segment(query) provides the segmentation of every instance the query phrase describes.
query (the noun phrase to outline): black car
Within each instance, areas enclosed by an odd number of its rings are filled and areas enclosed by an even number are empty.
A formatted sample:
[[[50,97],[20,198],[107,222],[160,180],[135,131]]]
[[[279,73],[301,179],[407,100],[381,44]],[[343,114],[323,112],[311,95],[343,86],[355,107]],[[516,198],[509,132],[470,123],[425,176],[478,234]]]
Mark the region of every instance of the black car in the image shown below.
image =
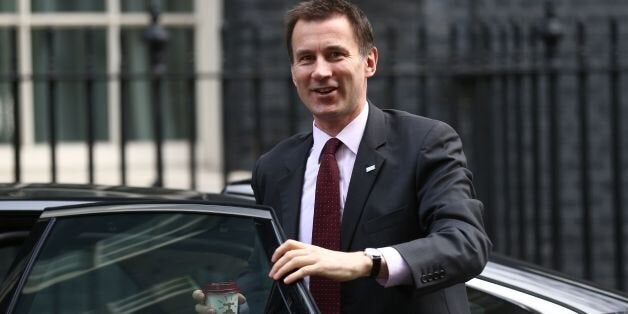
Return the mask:
[[[268,276],[270,253],[285,239],[271,209],[254,205],[247,181],[231,185],[220,195],[162,189],[69,185],[0,185],[0,276],[6,274],[0,287],[0,313],[193,313],[192,291],[212,283],[234,282],[245,297],[251,313],[318,313],[317,309],[309,293],[302,283],[286,285],[272,281]],[[628,311],[628,297],[590,286],[538,268],[503,258],[493,257],[482,274],[466,283],[472,313],[614,313]]]

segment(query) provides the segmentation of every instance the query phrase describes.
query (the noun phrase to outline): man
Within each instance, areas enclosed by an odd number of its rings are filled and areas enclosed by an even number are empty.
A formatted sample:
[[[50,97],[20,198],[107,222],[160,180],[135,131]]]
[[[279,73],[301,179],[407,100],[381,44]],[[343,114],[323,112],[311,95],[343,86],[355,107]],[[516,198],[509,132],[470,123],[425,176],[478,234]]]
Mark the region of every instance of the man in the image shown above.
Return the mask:
[[[483,227],[481,202],[475,200],[471,174],[468,170],[459,137],[452,128],[441,122],[393,110],[381,110],[367,101],[367,80],[375,74],[378,58],[370,23],[361,10],[345,0],[312,0],[300,3],[286,14],[286,37],[293,81],[301,99],[313,116],[313,131],[288,138],[259,158],[253,173],[253,188],[257,202],[274,207],[288,239],[275,252],[271,259],[274,264],[268,276],[289,283],[305,278],[311,291],[322,313],[468,313],[469,309],[464,283],[482,271],[491,245]],[[321,219],[321,208],[327,211]]]

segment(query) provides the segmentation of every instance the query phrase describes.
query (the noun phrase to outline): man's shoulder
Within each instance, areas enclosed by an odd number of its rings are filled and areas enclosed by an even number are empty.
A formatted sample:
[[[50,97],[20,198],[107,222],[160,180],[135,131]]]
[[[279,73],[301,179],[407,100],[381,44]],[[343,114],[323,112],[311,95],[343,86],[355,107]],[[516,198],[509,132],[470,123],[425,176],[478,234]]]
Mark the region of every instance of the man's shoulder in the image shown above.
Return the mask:
[[[442,121],[411,113],[406,111],[395,109],[381,109],[388,119],[399,120],[406,120],[415,123],[433,124],[442,123]]]
[[[282,140],[274,146],[268,151],[263,154],[259,159],[261,160],[268,159],[275,159],[274,157],[278,155],[284,156],[301,147],[301,145],[304,145],[308,142],[312,142],[312,132],[303,132],[291,136],[287,138]]]
[[[415,132],[421,131],[428,132],[436,128],[443,129],[451,129],[451,126],[444,122],[436,119],[426,117],[395,109],[381,109],[387,121],[388,126],[393,129],[398,129],[401,131],[410,129]]]

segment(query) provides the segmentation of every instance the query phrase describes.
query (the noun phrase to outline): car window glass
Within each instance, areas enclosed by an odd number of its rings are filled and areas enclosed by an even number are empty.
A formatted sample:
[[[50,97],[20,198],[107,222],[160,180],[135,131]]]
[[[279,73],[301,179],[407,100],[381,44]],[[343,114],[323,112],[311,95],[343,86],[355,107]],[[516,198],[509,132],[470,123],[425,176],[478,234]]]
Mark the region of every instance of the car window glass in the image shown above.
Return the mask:
[[[19,225],[17,226],[9,224],[4,223],[0,223],[0,280],[3,280],[8,272],[14,260],[20,249],[23,242],[28,235],[29,232],[24,230],[18,230],[2,232],[4,230],[19,229]],[[0,217],[1,220],[5,217]]]
[[[535,313],[537,312],[525,309],[520,306],[481,291],[467,287],[467,293],[472,314],[501,314],[505,313],[514,314],[526,314]]]
[[[19,245],[15,245],[5,246],[0,245],[0,282],[6,275],[19,249]]]
[[[247,301],[251,313],[262,313],[266,307],[272,284],[268,276],[269,260],[260,239],[266,237],[260,225],[270,221],[247,217],[235,217],[222,215],[158,213],[153,214],[122,213],[113,214],[58,218],[39,255],[23,287],[16,309],[19,313],[194,313],[194,302],[191,297],[192,291],[212,283],[235,282]]]

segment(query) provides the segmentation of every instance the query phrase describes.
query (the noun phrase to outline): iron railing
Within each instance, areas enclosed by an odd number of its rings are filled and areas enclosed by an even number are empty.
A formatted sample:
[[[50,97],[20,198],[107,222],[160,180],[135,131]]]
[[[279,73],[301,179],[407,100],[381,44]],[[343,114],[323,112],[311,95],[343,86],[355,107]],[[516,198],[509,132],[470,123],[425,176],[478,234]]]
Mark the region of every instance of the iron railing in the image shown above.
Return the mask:
[[[382,107],[402,109],[446,121],[461,133],[480,199],[486,204],[486,226],[498,252],[543,265],[623,290],[628,282],[626,275],[626,185],[627,128],[620,122],[628,115],[627,91],[620,86],[628,73],[620,34],[625,34],[627,30],[622,17],[580,19],[558,18],[549,6],[542,20],[529,21],[518,19],[493,21],[481,20],[455,23],[450,28],[448,38],[440,43],[430,38],[430,27],[422,26],[410,31],[407,27],[388,27],[380,37],[380,65],[376,76],[369,81],[369,98]],[[250,169],[256,157],[290,134],[311,128],[311,118],[295,97],[287,65],[263,64],[236,57],[226,62],[223,86],[225,113],[225,145],[226,174],[235,169]],[[224,48],[238,47],[261,56],[278,52],[274,46],[259,39],[269,37],[254,25],[238,25],[225,30]],[[404,57],[399,46],[413,36],[416,48]],[[248,121],[242,119],[246,114],[255,118]]]
[[[626,272],[626,188],[627,128],[622,122],[628,115],[627,91],[621,84],[628,73],[621,34],[626,32],[625,18],[616,17],[581,20],[558,17],[550,9],[541,21],[509,20],[477,20],[452,24],[446,40],[436,41],[427,25],[412,29],[392,26],[385,29],[380,45],[383,57],[377,75],[369,82],[370,100],[383,107],[402,109],[448,122],[461,133],[479,197],[486,205],[486,226],[498,252],[587,278],[607,286],[625,290],[628,283]],[[236,170],[250,170],[256,157],[290,134],[311,128],[311,117],[299,102],[294,89],[287,63],[280,65],[264,61],[263,56],[284,53],[255,25],[232,25],[224,29],[223,46],[227,50],[224,71],[220,76],[223,92],[224,134],[224,175]],[[121,184],[126,184],[126,147],[128,135],[128,87],[130,79],[152,81],[154,145],[158,148],[164,140],[161,134],[165,117],[161,112],[159,89],[160,80],[184,79],[194,96],[194,82],[201,76],[214,77],[206,73],[179,75],[160,68],[154,61],[151,73],[123,73],[115,77],[86,68],[84,76],[64,77],[51,60],[46,76],[25,77],[17,72],[16,32],[12,30],[13,67],[11,72],[0,76],[0,83],[10,83],[14,101],[14,129],[10,143],[14,149],[14,181],[21,181],[21,115],[19,85],[26,80],[45,81],[48,87],[48,143],[50,147],[51,181],[57,181],[56,156],[57,135],[55,93],[60,80],[74,79],[83,82],[87,95],[85,118],[89,181],[93,184],[94,102],[93,83],[116,78],[121,83],[120,107],[120,160]],[[190,187],[195,188],[197,132],[195,123],[188,126]],[[163,163],[157,162],[155,186],[163,185]],[[187,110],[188,121],[195,121],[196,103],[191,101]],[[408,37],[413,38],[414,50],[409,52],[399,48]],[[156,148],[156,160],[161,160],[162,151]]]

